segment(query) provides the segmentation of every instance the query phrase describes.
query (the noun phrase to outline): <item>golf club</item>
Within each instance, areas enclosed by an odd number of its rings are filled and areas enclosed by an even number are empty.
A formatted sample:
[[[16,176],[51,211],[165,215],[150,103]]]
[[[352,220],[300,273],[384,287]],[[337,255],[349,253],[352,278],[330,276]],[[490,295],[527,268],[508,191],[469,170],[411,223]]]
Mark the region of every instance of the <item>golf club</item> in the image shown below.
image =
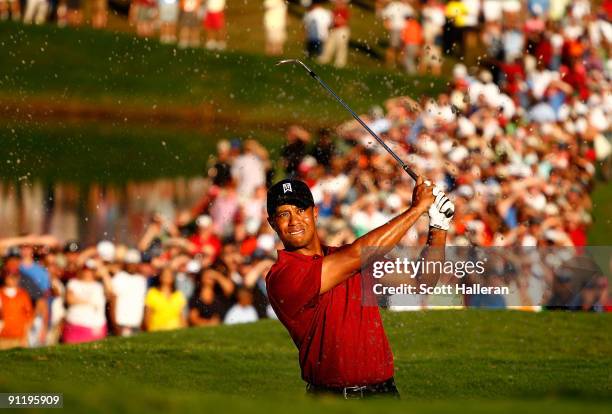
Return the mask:
[[[287,60],[283,60],[277,63],[277,66],[282,64],[295,63],[299,64],[316,80],[358,121],[383,147],[398,163],[404,171],[406,171],[416,182],[418,176],[408,165],[402,161],[396,153],[389,147],[386,144],[375,132],[371,130],[365,122],[341,99],[319,76],[300,60],[296,59],[289,59]]]
[[[313,78],[327,90],[346,110],[350,112],[354,119],[358,121],[366,130],[370,135],[376,139],[378,143],[382,145],[385,150],[392,156],[406,173],[408,173],[416,182],[419,176],[373,131],[368,126],[333,90],[312,70],[300,60],[296,59],[288,59],[286,60],[282,60],[277,63],[277,66],[285,64],[294,63],[301,65],[310,75]],[[453,211],[448,210],[444,213],[449,217],[453,215]]]

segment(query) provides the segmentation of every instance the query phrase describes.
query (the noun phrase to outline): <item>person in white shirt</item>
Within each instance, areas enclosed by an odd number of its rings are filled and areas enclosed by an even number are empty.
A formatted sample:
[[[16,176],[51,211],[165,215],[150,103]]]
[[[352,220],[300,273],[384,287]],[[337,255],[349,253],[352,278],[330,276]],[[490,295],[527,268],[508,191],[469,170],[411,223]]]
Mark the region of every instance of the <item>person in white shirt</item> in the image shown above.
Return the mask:
[[[79,273],[78,278],[69,280],[66,289],[66,303],[68,307],[63,333],[63,343],[77,343],[88,342],[103,339],[107,334],[107,326],[105,314],[106,299],[111,290],[109,273],[100,260],[88,259]]]
[[[328,37],[333,21],[332,13],[328,10],[322,7],[319,1],[314,0],[308,12],[304,15],[303,20],[306,42],[306,53],[308,57],[315,58],[320,56],[323,50],[324,44]]]
[[[243,153],[236,158],[231,168],[231,174],[237,185],[237,190],[242,199],[250,199],[254,194],[256,189],[265,184],[265,167],[263,158],[265,153],[261,151],[257,142],[253,140],[247,140],[244,144]]]
[[[444,5],[437,0],[428,0],[422,11],[423,26],[424,50],[421,71],[422,73],[431,70],[432,75],[440,75],[442,66],[442,56],[443,30],[446,20]]]
[[[287,5],[284,0],[264,0],[264,27],[266,35],[266,41],[265,52],[267,55],[274,56],[282,55],[285,41],[287,36],[286,32],[287,16]]]
[[[349,26],[350,12],[348,5],[348,0],[333,0],[334,6],[332,14],[333,20],[329,35],[322,53],[319,59],[319,63],[326,64],[334,60],[334,66],[341,68],[346,66],[348,54],[348,49],[350,37],[350,28]]]
[[[258,319],[258,315],[253,303],[253,293],[248,289],[243,287],[237,290],[237,303],[230,308],[226,314],[224,321],[225,324],[235,324],[256,322]]]
[[[503,14],[503,0],[483,0],[482,4],[483,12],[484,21],[488,23],[493,22],[498,22],[502,20]]]
[[[45,22],[49,8],[49,3],[45,0],[27,0],[23,23],[30,24],[34,23],[39,25]]]
[[[398,1],[390,1],[383,9],[381,15],[383,19],[385,29],[389,32],[389,46],[387,50],[386,57],[387,64],[388,64],[394,67],[398,62],[403,46],[401,38],[401,33],[404,27],[406,16],[414,16],[414,10],[407,0],[402,0]]]
[[[176,43],[176,30],[180,12],[179,0],[158,0],[158,14],[160,29],[160,43]]]
[[[129,336],[140,331],[144,315],[145,299],[147,288],[147,279],[136,271],[141,259],[140,252],[134,249],[131,249],[126,252],[124,259],[125,268],[114,275],[111,282],[112,290],[111,308],[115,331],[117,335],[124,336]]]

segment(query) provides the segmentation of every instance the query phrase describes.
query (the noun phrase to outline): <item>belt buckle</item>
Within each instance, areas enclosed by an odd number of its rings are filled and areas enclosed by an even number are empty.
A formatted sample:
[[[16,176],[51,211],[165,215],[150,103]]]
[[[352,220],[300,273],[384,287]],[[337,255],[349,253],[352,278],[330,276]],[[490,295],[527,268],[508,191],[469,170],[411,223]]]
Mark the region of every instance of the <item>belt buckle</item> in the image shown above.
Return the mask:
[[[344,399],[363,399],[364,397],[364,391],[366,388],[366,386],[354,386],[350,387],[344,387],[343,390],[343,395]],[[352,393],[355,392],[354,394]]]

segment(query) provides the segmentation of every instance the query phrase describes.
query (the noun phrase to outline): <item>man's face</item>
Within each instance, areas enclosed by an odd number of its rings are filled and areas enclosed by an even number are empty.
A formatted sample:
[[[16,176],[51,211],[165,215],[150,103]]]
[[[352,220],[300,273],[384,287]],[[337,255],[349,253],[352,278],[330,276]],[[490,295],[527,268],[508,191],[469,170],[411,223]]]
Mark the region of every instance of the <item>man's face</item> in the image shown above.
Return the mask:
[[[21,255],[23,258],[27,258],[29,259],[33,257],[33,250],[32,246],[28,245],[25,245],[21,246]]]
[[[274,216],[269,218],[270,225],[273,227],[286,248],[297,249],[305,247],[309,245],[315,236],[316,232],[316,220],[318,215],[318,211],[316,207],[303,208],[292,205],[283,205],[278,207]]]
[[[5,282],[4,282],[6,287],[13,288],[17,287],[19,284],[19,279],[20,277],[18,273],[8,273],[5,278]]]
[[[11,257],[7,259],[6,260],[4,264],[4,268],[7,273],[18,273],[19,271],[20,259],[17,257]]]

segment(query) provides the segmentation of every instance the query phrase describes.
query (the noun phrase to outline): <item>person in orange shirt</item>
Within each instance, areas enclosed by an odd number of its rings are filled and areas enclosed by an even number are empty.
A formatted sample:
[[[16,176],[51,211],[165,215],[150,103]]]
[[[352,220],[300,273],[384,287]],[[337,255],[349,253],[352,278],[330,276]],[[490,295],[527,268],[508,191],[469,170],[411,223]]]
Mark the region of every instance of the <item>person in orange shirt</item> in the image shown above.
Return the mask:
[[[4,282],[0,290],[0,319],[3,323],[0,329],[0,349],[7,349],[22,346],[28,346],[27,335],[33,319],[33,309],[31,300],[28,294],[23,288],[19,287],[19,281],[20,277],[19,273],[10,272],[5,275]]]
[[[406,15],[406,22],[401,34],[402,41],[404,45],[404,63],[405,69],[408,74],[415,74],[417,70],[417,66],[416,61],[420,54],[420,50],[423,42],[422,28],[419,22],[411,15]]]

